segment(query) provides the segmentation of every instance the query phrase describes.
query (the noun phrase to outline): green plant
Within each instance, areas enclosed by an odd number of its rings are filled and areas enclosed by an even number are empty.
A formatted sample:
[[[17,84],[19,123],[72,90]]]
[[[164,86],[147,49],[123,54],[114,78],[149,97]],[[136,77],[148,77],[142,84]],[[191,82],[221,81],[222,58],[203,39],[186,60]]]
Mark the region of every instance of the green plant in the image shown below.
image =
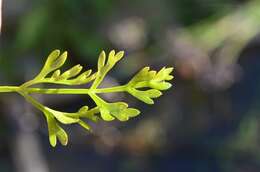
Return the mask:
[[[148,104],[154,104],[153,98],[156,98],[162,95],[161,91],[168,89],[172,86],[168,81],[174,78],[170,74],[174,68],[163,68],[158,72],[151,70],[147,66],[140,71],[125,85],[106,88],[98,88],[98,87],[106,75],[124,55],[123,51],[116,53],[114,50],[109,53],[108,58],[103,50],[101,53],[98,60],[97,72],[92,73],[92,70],[88,70],[81,73],[82,69],[82,65],[77,65],[64,72],[60,70],[67,58],[67,52],[60,54],[60,50],[54,50],[48,57],[40,73],[33,79],[19,86],[0,86],[0,92],[16,92],[23,96],[28,102],[41,111],[42,111],[46,118],[48,126],[49,138],[50,143],[54,148],[58,139],[62,145],[67,145],[68,141],[68,135],[60,126],[58,122],[65,124],[72,124],[76,123],[88,130],[91,130],[90,126],[86,123],[86,120],[97,121],[100,119],[107,121],[111,121],[115,119],[122,121],[126,121],[130,118],[137,116],[140,112],[140,111],[134,108],[129,108],[127,103],[123,102],[115,102],[111,103],[104,100],[97,94],[102,93],[125,92],[129,93],[138,99]],[[31,93],[46,94],[87,94],[92,98],[96,105],[96,107],[89,109],[88,106],[84,106],[74,113],[64,112],[55,110],[43,105],[30,95]],[[90,88],[37,88],[32,86],[39,84],[50,83],[48,84],[73,85],[83,85],[93,81],[93,82]]]

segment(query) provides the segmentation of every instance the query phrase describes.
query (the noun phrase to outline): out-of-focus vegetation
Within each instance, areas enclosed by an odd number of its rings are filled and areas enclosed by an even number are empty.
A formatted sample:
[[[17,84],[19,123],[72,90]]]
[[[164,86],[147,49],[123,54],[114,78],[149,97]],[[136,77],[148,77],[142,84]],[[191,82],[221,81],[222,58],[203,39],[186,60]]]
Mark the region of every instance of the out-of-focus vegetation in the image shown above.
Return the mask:
[[[155,107],[147,107],[137,102],[129,96],[121,94],[112,94],[104,98],[112,101],[127,98],[132,104],[143,108],[143,116],[123,124],[118,123],[93,125],[94,134],[85,135],[75,126],[72,132],[77,134],[73,136],[71,146],[65,150],[61,148],[54,151],[49,148],[43,121],[36,113],[19,101],[15,101],[17,97],[5,99],[1,99],[0,135],[2,141],[0,145],[0,171],[44,171],[133,171],[201,171],[215,171],[256,172],[260,170],[259,143],[260,84],[258,75],[260,71],[260,44],[259,40],[260,22],[260,0],[136,0],[128,1],[110,0],[84,0],[80,1],[58,0],[54,1],[48,0],[31,1],[27,0],[9,0],[3,2],[3,22],[0,40],[0,77],[1,85],[21,83],[34,75],[42,64],[42,57],[52,50],[57,48],[69,51],[73,64],[79,63],[94,68],[98,53],[103,49],[107,50],[114,49],[126,51],[127,60],[121,63],[109,76],[103,86],[111,86],[128,80],[130,75],[134,75],[135,71],[145,65],[158,69],[164,65],[175,66],[176,76],[174,88],[165,95]],[[74,111],[86,103],[93,104],[89,99],[83,99],[77,96],[66,96],[59,98],[38,97],[58,109]]]

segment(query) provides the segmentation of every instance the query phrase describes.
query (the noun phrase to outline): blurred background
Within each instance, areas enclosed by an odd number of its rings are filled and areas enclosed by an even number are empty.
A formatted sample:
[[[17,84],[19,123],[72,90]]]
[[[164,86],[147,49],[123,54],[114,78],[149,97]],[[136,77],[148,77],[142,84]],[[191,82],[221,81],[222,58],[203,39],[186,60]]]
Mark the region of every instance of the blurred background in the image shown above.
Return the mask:
[[[68,147],[57,146],[54,150],[49,144],[46,122],[42,114],[25,102],[23,98],[15,94],[1,94],[0,103],[0,172],[147,172],[260,172],[260,76],[260,0],[115,0],[37,0],[3,0],[2,32],[0,36],[0,85],[18,85],[36,75],[48,54],[54,49],[69,50],[69,65],[81,63],[86,68],[96,68],[97,57],[102,50],[109,51],[113,49],[126,51],[126,58],[119,63],[106,79],[103,86],[107,86],[126,83],[141,67],[150,66],[157,70],[165,65],[175,67],[173,86],[152,106],[148,106],[125,94],[111,94],[104,96],[107,101],[127,100],[129,104],[140,109],[143,113],[136,118],[124,123],[117,122],[92,124],[94,131],[92,135],[78,126],[66,127],[70,137]],[[87,96],[66,96],[36,95],[41,102],[59,110],[75,111],[83,105],[94,106],[93,102]]]

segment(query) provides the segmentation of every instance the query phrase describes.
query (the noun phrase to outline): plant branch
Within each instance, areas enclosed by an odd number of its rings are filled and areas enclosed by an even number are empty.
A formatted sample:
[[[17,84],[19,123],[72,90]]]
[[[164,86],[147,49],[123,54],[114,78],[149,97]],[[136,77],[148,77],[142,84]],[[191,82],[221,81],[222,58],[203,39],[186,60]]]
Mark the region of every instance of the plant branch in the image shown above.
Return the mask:
[[[62,73],[60,69],[65,62],[67,57],[67,53],[66,51],[61,54],[59,50],[54,50],[48,57],[41,71],[34,79],[30,80],[19,86],[0,86],[0,93],[7,93],[14,92],[19,94],[24,97],[27,101],[44,114],[46,118],[48,126],[50,144],[54,147],[58,138],[62,145],[67,145],[68,141],[68,135],[59,124],[60,123],[67,125],[76,123],[90,131],[90,127],[85,120],[97,121],[99,119],[106,121],[111,121],[116,119],[120,121],[126,121],[140,114],[139,110],[134,108],[128,107],[128,104],[124,102],[107,102],[97,95],[103,93],[127,92],[138,99],[148,104],[153,104],[153,99],[162,95],[161,91],[168,89],[172,86],[168,81],[174,78],[170,74],[173,69],[164,67],[158,72],[152,70],[148,67],[146,67],[136,74],[127,84],[105,88],[99,88],[99,86],[107,74],[124,55],[123,51],[116,53],[114,50],[110,52],[107,59],[104,52],[101,53],[98,62],[98,70],[96,73],[92,73],[92,69],[82,72],[82,65],[76,65]],[[77,111],[72,113],[55,110],[48,107],[41,103],[29,94],[53,94],[58,95],[65,94],[80,94],[89,95],[91,99],[98,105],[90,110],[88,106],[83,106]],[[93,81],[93,82],[90,88],[43,88],[35,86],[35,85],[47,83],[52,84],[70,86],[83,85]]]
[[[39,94],[89,94],[90,92],[93,93],[109,93],[118,92],[122,92],[126,90],[126,85],[122,85],[124,86],[118,86],[107,88],[90,89],[78,88],[32,88],[26,87],[28,88],[23,88],[23,91],[27,93],[28,94],[34,93]],[[14,86],[0,86],[0,93],[9,92],[18,92],[18,90],[22,87]]]

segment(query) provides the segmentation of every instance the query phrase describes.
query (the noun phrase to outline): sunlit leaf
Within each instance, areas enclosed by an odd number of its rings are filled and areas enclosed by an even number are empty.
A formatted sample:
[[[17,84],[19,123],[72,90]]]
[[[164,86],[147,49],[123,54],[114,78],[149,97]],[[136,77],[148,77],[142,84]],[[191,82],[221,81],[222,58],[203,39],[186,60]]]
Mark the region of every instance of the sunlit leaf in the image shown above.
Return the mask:
[[[55,147],[57,142],[56,131],[56,124],[55,120],[50,116],[49,115],[45,116],[47,117],[48,130],[49,134],[49,141],[52,147]]]
[[[58,139],[63,146],[66,146],[68,142],[68,135],[67,134],[61,127],[57,126],[57,130],[56,134]]]
[[[47,107],[45,107],[45,113],[49,114],[47,115],[52,115],[60,122],[64,124],[69,124],[76,123],[80,120],[78,118],[74,117],[75,118],[67,116],[68,113],[64,112],[57,111],[49,108]]]
[[[116,118],[121,121],[127,121],[130,117],[134,117],[138,115],[140,112],[139,110],[132,108],[128,108],[128,105],[126,103],[122,102],[118,102],[114,103],[110,103],[104,104],[104,106],[100,108],[101,117],[106,121],[110,121],[115,119]]]
[[[104,51],[103,50],[99,56],[98,61],[98,70],[100,71],[103,66],[105,65],[106,55]]]
[[[55,80],[57,80],[59,78],[61,71],[60,70],[56,70],[51,77],[52,78]]]
[[[152,70],[151,71],[149,67],[145,67],[140,71],[131,79],[127,85],[127,91],[132,95],[138,99],[148,104],[154,104],[153,98],[156,98],[162,95],[161,91],[159,90],[165,90],[169,89],[172,85],[168,82],[166,81],[173,79],[173,75],[172,77],[171,73],[173,70],[173,68],[168,68],[164,67],[158,72]]]
[[[67,145],[68,141],[68,137],[66,132],[58,125],[54,118],[50,115],[46,115],[48,127],[49,135],[49,139],[51,146],[55,147],[57,143],[57,137],[58,139],[63,146]]]
[[[77,65],[68,70],[64,72],[61,76],[61,78],[67,79],[75,76],[79,74],[82,69],[82,66],[81,65]]]
[[[91,128],[88,124],[81,120],[78,122],[79,124],[80,125],[87,130],[91,130]]]

